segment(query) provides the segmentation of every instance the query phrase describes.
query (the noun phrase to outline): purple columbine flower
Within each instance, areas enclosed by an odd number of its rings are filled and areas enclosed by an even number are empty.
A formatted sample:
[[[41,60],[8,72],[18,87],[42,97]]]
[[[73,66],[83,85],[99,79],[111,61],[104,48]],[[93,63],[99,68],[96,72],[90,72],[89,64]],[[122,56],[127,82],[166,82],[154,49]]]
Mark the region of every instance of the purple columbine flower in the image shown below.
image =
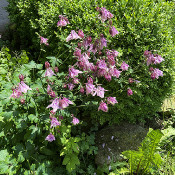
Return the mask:
[[[82,30],[80,28],[78,32],[79,37],[84,38],[84,34]]]
[[[55,139],[54,135],[52,135],[51,133],[46,137],[45,141],[46,140],[50,142],[54,141]]]
[[[119,34],[119,33],[113,25],[109,30],[109,32],[111,35],[113,37],[118,34]]]

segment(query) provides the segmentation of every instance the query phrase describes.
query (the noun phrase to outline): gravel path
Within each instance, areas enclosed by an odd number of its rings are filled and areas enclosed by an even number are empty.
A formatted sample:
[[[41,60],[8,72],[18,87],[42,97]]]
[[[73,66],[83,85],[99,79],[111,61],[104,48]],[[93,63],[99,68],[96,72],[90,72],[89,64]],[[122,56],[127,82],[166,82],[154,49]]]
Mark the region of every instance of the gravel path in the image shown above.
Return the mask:
[[[7,7],[8,3],[6,0],[0,0],[0,34],[4,32],[7,24],[9,24],[9,22],[10,22],[8,18],[8,14],[6,10],[3,8]]]

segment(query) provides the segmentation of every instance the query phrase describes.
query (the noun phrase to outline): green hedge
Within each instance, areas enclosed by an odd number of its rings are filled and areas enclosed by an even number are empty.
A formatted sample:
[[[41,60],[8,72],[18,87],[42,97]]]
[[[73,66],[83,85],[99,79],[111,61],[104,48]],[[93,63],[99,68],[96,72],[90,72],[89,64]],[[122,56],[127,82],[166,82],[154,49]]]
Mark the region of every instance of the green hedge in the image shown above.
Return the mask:
[[[61,59],[66,60],[64,65],[61,69],[72,63],[73,58],[72,56],[73,50],[69,50],[69,45],[65,45],[65,39],[72,30],[82,29],[86,35],[97,37],[99,33],[103,32],[106,36],[108,32],[107,28],[102,31],[102,28],[103,24],[99,22],[98,13],[95,9],[97,6],[101,7],[105,7],[114,15],[113,24],[120,33],[117,37],[112,38],[109,43],[110,47],[119,51],[121,59],[125,61],[134,68],[140,66],[137,71],[133,73],[131,78],[137,79],[142,82],[137,85],[131,85],[135,95],[129,98],[126,98],[126,90],[120,90],[124,87],[130,86],[125,80],[121,80],[121,82],[112,81],[110,84],[106,82],[106,89],[112,89],[113,95],[117,97],[119,104],[107,113],[95,112],[97,109],[85,109],[84,115],[90,115],[93,117],[100,119],[101,124],[106,121],[117,122],[125,119],[134,122],[154,115],[160,108],[162,102],[170,91],[172,83],[172,69],[173,65],[172,61],[174,57],[173,29],[171,21],[174,20],[173,15],[174,3],[163,0],[156,1],[154,0],[146,0],[142,1],[138,0],[120,0],[116,1],[112,0],[102,0],[100,3],[92,0],[76,0],[72,1],[68,0],[32,0],[8,0],[9,3],[8,10],[10,14],[10,18],[13,23],[13,30],[15,30],[15,37],[17,38],[14,43],[18,42],[20,46],[27,48],[35,54],[35,61],[40,54],[40,60],[45,61],[45,57],[49,55],[54,55],[58,58],[61,54]],[[164,77],[153,82],[150,78],[146,66],[141,66],[143,64],[144,60],[143,54],[145,50],[157,50],[157,53],[165,59],[165,61],[157,67],[164,71]],[[59,15],[65,15],[69,20],[70,24],[62,29],[57,27],[57,23],[59,19]],[[39,35],[40,35],[49,39],[49,47],[41,47]]]

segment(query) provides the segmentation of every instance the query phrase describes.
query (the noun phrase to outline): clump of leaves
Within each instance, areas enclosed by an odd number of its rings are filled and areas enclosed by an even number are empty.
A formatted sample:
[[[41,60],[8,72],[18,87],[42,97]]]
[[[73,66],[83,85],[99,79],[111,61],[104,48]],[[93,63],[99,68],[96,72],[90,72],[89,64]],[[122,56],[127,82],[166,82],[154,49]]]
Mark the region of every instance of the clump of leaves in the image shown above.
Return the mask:
[[[159,153],[157,153],[158,149],[158,145],[163,134],[160,130],[156,130],[150,129],[147,135],[143,141],[142,140],[141,146],[138,151],[129,150],[127,151],[122,152],[123,155],[128,159],[129,159],[130,170],[130,174],[145,174],[151,171],[153,168],[158,167],[161,165],[162,161],[161,157]]]

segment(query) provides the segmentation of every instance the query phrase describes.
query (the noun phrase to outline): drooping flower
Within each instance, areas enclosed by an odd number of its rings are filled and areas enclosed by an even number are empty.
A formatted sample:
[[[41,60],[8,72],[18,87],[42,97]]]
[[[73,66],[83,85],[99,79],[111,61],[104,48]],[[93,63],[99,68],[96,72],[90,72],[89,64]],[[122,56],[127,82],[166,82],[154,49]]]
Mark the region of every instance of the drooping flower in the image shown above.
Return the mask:
[[[17,89],[13,89],[13,93],[11,94],[10,98],[20,98],[22,96],[22,92],[21,91]]]
[[[53,112],[56,112],[58,108],[59,109],[60,109],[59,104],[59,99],[57,98],[55,98],[50,105],[47,106],[47,108],[53,107],[51,108],[53,108]]]
[[[54,141],[55,139],[54,135],[52,135],[51,133],[46,137],[45,141],[46,140],[50,142]]]
[[[75,125],[79,123],[79,119],[75,117],[74,116],[72,121],[73,125]]]
[[[68,35],[67,39],[66,37],[66,42],[67,42],[74,39],[81,39],[77,33],[73,30],[72,30],[70,35]]]
[[[113,17],[113,14],[110,13],[106,8],[102,7],[99,9],[99,11],[101,16],[102,22],[107,21],[105,20],[109,19]]]
[[[128,70],[129,65],[127,64],[123,61],[123,63],[121,65],[121,69],[124,71]]]
[[[107,41],[105,37],[104,39],[103,33],[100,37],[100,45],[99,49],[102,50],[104,48],[102,47],[107,47]]]
[[[165,60],[161,57],[161,56],[156,54],[154,58],[155,58],[154,64],[159,64],[163,61]]]
[[[64,99],[59,99],[59,105],[60,109],[63,109],[69,106],[69,104],[73,104],[73,102],[68,99],[64,97],[62,98]]]
[[[92,83],[86,83],[86,95],[91,94],[93,94],[93,91],[95,87]]]
[[[113,25],[109,30],[109,32],[111,35],[113,37],[118,34],[119,34],[119,33]]]
[[[115,68],[113,70],[112,76],[117,77],[115,78],[119,78],[121,71],[120,71]]]
[[[93,95],[94,97],[97,93],[97,97],[98,96],[102,98],[104,98],[104,92],[108,90],[106,90],[102,87],[100,86],[96,87],[98,88],[94,88],[93,92],[94,90]]]
[[[24,93],[27,93],[27,90],[33,90],[22,81],[19,83],[18,90]]]
[[[133,91],[129,88],[128,87],[127,94],[129,96],[133,95]]]
[[[83,73],[84,72],[77,70],[79,69],[75,69],[73,66],[69,68],[69,76],[72,78],[76,77],[76,75],[77,77],[79,73]]]
[[[157,79],[160,77],[158,76],[163,76],[163,71],[160,70],[156,68],[152,71],[151,77],[154,81],[155,77]]]
[[[48,43],[48,39],[41,36],[40,37],[40,44],[44,44],[48,46],[49,44]]]
[[[55,74],[50,67],[48,69],[47,67],[44,77],[49,76],[47,77],[52,77],[54,74],[55,76]]]
[[[113,105],[117,103],[118,103],[116,99],[116,97],[107,97],[107,104],[112,104]]]
[[[51,120],[51,128],[54,127],[62,125],[60,124],[62,123],[58,121],[57,118],[53,117]]]
[[[67,18],[61,15],[59,15],[60,20],[59,20],[57,24],[58,28],[60,26],[67,26],[65,25],[69,24],[69,22]]]
[[[109,111],[108,110],[108,108],[107,104],[102,101],[99,106],[98,111],[101,110],[105,112]]]

